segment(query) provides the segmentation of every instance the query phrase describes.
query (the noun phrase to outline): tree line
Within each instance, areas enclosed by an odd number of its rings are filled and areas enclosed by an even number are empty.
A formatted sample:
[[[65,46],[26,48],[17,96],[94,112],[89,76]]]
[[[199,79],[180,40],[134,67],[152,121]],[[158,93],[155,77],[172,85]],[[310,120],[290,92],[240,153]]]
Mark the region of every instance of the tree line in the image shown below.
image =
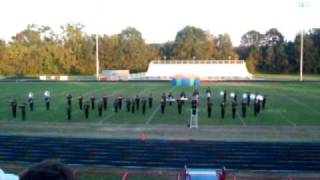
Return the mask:
[[[138,30],[132,27],[128,27],[118,34],[98,36],[99,40],[99,51],[100,69],[130,69],[131,72],[137,72],[146,71],[150,61],[156,59],[176,60],[195,59],[211,59],[215,60],[232,59],[241,59],[246,60],[249,71],[253,73],[294,73],[299,71],[300,43],[300,36],[298,33],[293,41],[286,41],[283,36],[277,29],[273,28],[263,34],[254,30],[249,31],[242,36],[240,45],[236,47],[232,45],[231,39],[228,34],[224,34],[214,35],[197,27],[187,26],[179,31],[173,41],[159,44],[147,44]],[[68,24],[60,27],[62,33],[56,33],[48,26],[44,26],[28,25],[27,28],[17,33],[8,43],[0,39],[0,74],[5,75],[17,75],[62,74],[79,75],[94,74],[95,70],[96,43],[96,36],[92,34],[88,34],[84,32],[84,26],[80,24]],[[304,71],[307,73],[320,73],[320,29],[311,29],[304,34]]]

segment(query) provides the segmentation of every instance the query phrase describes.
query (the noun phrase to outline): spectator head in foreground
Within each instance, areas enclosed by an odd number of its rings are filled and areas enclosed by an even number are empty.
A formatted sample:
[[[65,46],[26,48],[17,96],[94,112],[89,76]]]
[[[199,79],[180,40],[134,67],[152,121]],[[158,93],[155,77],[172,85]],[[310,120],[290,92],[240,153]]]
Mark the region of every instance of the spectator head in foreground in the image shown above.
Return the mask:
[[[59,161],[55,160],[46,160],[42,162],[31,167],[32,168],[27,169],[20,174],[20,180],[76,180],[75,172],[69,167]]]
[[[13,174],[9,174],[5,173],[1,168],[0,171],[0,180],[18,180],[19,178],[17,175]]]

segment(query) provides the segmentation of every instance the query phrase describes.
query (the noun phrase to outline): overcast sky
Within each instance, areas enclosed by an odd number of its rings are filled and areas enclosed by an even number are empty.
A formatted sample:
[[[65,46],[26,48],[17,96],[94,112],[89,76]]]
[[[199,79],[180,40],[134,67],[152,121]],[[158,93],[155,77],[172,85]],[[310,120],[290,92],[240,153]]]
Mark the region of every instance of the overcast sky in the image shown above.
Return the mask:
[[[267,30],[274,27],[279,29],[287,39],[292,40],[302,27],[306,29],[320,27],[320,0],[308,0],[306,1],[310,7],[304,8],[298,8],[297,4],[298,0],[2,0],[0,12],[0,37],[9,40],[11,36],[25,28],[27,24],[48,25],[58,32],[59,26],[69,23],[80,23],[85,25],[85,32],[92,33],[107,34],[109,35],[119,33],[123,29],[129,26],[137,28],[142,34],[147,43],[162,43],[167,41],[174,40],[177,31],[188,25],[199,27],[214,34],[229,33],[235,46],[239,44],[241,36],[249,30],[254,29],[263,33]]]

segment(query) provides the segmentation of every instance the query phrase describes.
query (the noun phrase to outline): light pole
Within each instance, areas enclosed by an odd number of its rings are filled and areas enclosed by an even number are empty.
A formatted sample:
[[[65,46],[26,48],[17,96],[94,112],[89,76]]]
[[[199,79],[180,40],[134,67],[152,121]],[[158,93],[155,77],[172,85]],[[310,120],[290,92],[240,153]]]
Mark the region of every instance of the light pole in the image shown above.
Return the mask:
[[[301,41],[300,44],[300,81],[303,81],[303,43],[304,39],[303,41],[304,31],[302,27],[301,31],[300,40]],[[310,3],[309,1],[305,1],[301,0],[303,1],[298,1],[297,4],[298,8],[303,8],[310,7]],[[301,22],[302,22],[304,18],[303,19],[301,15]],[[301,13],[303,13],[302,10]]]
[[[98,34],[96,34],[96,78],[98,82],[99,78],[99,54],[98,41],[98,37],[99,39]]]
[[[303,40],[304,42],[303,37],[304,31],[302,28],[301,33],[300,42],[301,40],[300,45],[300,81],[303,81]]]

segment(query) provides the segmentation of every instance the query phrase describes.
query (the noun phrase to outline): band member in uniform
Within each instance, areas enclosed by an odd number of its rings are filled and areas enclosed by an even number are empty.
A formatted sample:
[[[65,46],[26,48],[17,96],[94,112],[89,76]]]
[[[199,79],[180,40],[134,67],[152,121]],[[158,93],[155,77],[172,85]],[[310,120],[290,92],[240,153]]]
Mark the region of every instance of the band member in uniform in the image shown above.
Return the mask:
[[[250,93],[250,99],[249,97],[250,101],[253,101],[253,108],[255,108],[256,94],[254,93]],[[249,104],[249,103],[248,102],[248,104]]]
[[[197,101],[198,104],[199,98],[199,91],[196,89],[195,89],[192,95],[192,99]]]
[[[165,96],[164,98],[162,97],[160,101],[161,109],[161,114],[164,114],[165,110],[166,103]]]
[[[266,95],[263,95],[262,105],[262,109],[265,109],[266,101]]]
[[[132,99],[131,104],[131,112],[134,113],[135,111],[135,103],[136,105],[135,99]]]
[[[44,96],[45,94],[45,98],[46,110],[49,110],[50,108],[50,102],[51,96],[49,91],[45,91]]]
[[[69,104],[67,107],[67,119],[70,120],[71,120],[71,106]]]
[[[260,106],[259,108],[260,104],[259,101],[256,99],[254,102],[254,116],[257,116],[259,112]]]
[[[181,99],[177,99],[177,102],[178,114],[181,114],[182,112],[182,107],[183,103]]]
[[[180,100],[182,100],[182,104],[185,104],[185,100],[182,99],[186,99],[186,93],[184,91],[180,93]]]
[[[243,99],[242,102],[242,117],[245,118],[246,116],[246,112],[247,104],[246,99]]]
[[[168,97],[169,104],[171,107],[173,99],[174,98],[171,92],[169,92]]]
[[[90,105],[89,101],[85,101],[84,105],[85,117],[87,120],[89,116],[89,114]]]
[[[206,90],[206,95],[208,103],[209,102],[211,98],[212,94],[211,89],[208,87]]]
[[[70,106],[71,106],[72,100],[72,96],[73,95],[69,94],[65,97],[67,98],[67,105]]]
[[[13,119],[14,118],[16,118],[17,104],[17,103],[16,99],[13,99],[10,103],[11,108],[12,112]]]
[[[232,104],[232,118],[235,119],[236,111],[237,104],[236,100],[233,99]]]
[[[130,112],[131,102],[130,98],[126,98],[126,104],[127,112]]]
[[[250,104],[250,99],[251,93],[249,92],[245,93],[247,94],[247,106],[251,105]]]
[[[194,96],[199,95],[199,90],[197,89],[195,89],[193,93]]]
[[[233,99],[236,103],[237,101],[237,93],[234,93],[234,98]]]
[[[257,114],[259,114],[261,109],[263,98],[264,97],[260,94],[259,93],[256,97],[256,101],[258,101],[257,110]]]
[[[145,114],[146,108],[146,99],[147,98],[143,97],[141,102],[142,104],[142,114]]]
[[[222,91],[224,92],[223,96],[223,100],[226,104],[227,97],[227,93],[226,90]]]
[[[78,97],[79,109],[82,110],[83,106],[83,97],[81,96]]]
[[[118,109],[121,110],[122,108],[122,96],[120,95],[118,96],[117,97]]]
[[[91,107],[93,111],[95,108],[95,97],[93,96],[90,97],[91,103]]]
[[[224,101],[220,104],[221,110],[221,118],[224,119],[225,113],[225,105],[226,105]]]
[[[165,102],[166,100],[166,94],[164,92],[161,97],[161,100],[162,98]]]
[[[118,110],[119,106],[118,108],[119,103],[118,105],[118,99],[116,99],[118,98],[114,99],[114,104],[113,102],[114,108],[114,112],[116,112],[117,114]]]
[[[107,96],[103,96],[102,101],[103,99],[103,109],[106,110],[107,110],[108,98]]]
[[[148,98],[148,104],[149,108],[152,108],[152,104],[153,98],[151,93]]]
[[[22,120],[25,120],[26,116],[25,103],[24,103],[18,107],[21,109],[22,116]]]
[[[196,115],[197,111],[197,100],[195,99],[194,98],[191,102],[192,111],[192,115]]]
[[[139,110],[140,104],[140,98],[138,94],[137,93],[135,100],[137,112]]]
[[[208,118],[212,117],[211,116],[213,103],[212,102],[210,99],[210,97],[207,101],[207,108]]]
[[[100,118],[102,116],[103,108],[103,102],[99,101],[98,104],[98,114]]]
[[[33,94],[31,91],[28,95],[28,100],[30,111],[33,112],[34,108]]]

